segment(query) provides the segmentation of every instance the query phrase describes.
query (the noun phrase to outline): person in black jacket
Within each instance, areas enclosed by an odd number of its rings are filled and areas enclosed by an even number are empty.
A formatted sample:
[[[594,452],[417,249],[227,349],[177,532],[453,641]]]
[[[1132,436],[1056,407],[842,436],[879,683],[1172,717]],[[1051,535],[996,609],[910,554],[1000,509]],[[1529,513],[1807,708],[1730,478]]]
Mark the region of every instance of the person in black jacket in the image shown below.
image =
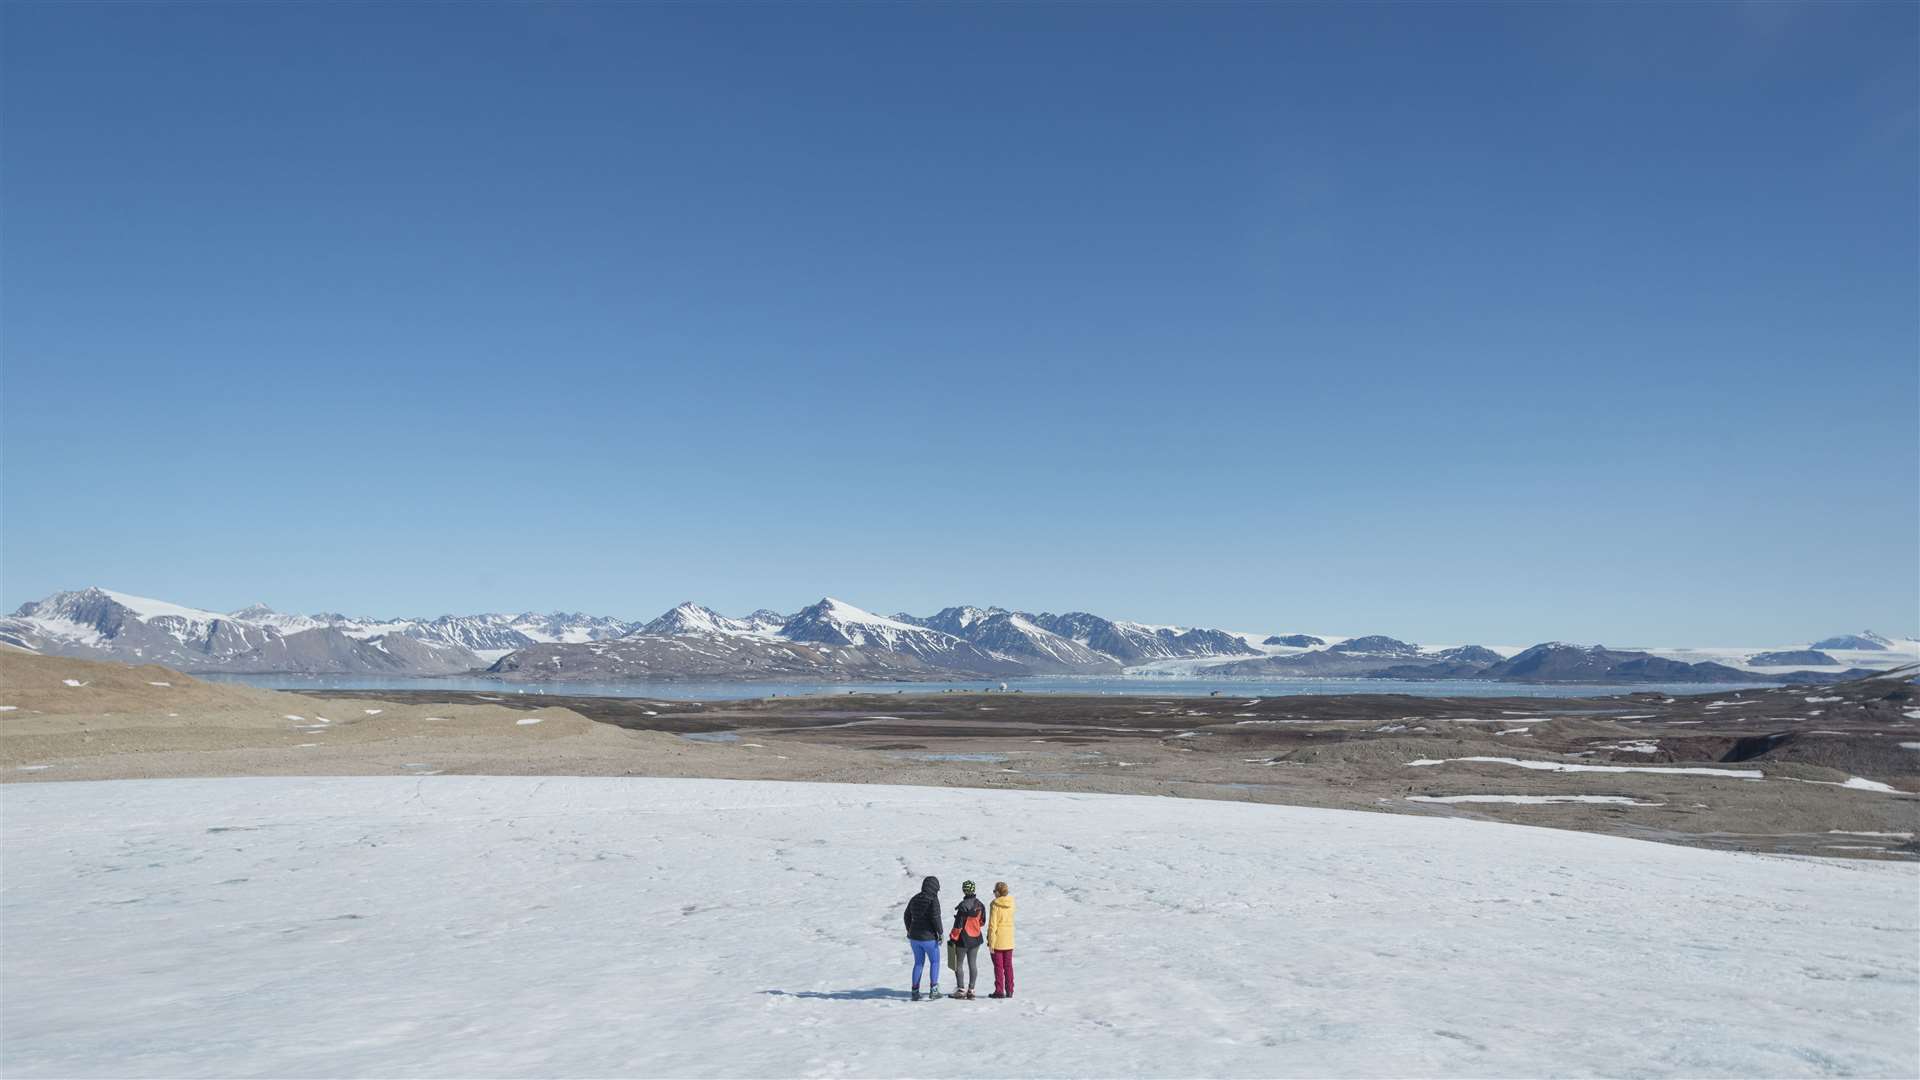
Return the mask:
[[[920,984],[923,965],[930,973],[929,1001],[938,999],[939,948],[943,932],[942,917],[938,898],[939,884],[937,877],[929,876],[923,880],[921,891],[908,901],[904,913],[904,923],[913,953],[912,1000],[921,1001]]]
[[[975,882],[968,880],[962,884],[963,899],[956,908],[949,948],[955,952],[953,966],[956,986],[951,996],[955,998],[972,999],[977,981],[977,954],[984,937],[986,907],[977,899]],[[966,975],[963,983],[961,967],[962,960],[966,966]]]

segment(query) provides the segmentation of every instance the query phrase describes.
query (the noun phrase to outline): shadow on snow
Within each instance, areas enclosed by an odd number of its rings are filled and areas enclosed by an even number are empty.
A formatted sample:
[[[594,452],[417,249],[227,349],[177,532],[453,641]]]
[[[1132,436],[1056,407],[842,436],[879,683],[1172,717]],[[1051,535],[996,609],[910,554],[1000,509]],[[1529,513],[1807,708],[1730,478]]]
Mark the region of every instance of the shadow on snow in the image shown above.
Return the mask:
[[[834,991],[794,991],[772,990],[763,991],[764,995],[790,997],[804,999],[852,1001],[894,999],[907,1001],[910,997],[909,991],[892,988],[874,987],[875,988]]]

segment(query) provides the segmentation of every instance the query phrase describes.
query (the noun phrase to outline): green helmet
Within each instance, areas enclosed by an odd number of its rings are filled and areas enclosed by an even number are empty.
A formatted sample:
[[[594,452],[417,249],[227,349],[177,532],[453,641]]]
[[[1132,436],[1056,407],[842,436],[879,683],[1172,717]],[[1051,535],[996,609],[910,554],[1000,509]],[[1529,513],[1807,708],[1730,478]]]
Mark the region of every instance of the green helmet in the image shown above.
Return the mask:
[[[963,881],[962,888],[964,894],[974,894],[976,891],[976,885],[972,880]]]

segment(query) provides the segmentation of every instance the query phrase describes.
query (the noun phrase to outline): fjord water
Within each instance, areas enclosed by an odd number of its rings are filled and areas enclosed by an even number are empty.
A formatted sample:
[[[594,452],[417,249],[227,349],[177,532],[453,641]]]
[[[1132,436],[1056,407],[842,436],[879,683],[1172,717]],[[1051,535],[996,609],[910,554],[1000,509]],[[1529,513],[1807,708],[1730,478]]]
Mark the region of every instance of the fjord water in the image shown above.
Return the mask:
[[[1005,680],[1008,692],[1166,697],[1212,695],[1258,697],[1364,694],[1404,694],[1427,697],[1598,697],[1650,691],[1673,695],[1739,691],[1769,684],[1683,683],[1589,684],[1541,684],[1475,680],[1302,679],[1258,680],[1151,677],[1038,677]],[[524,685],[466,676],[432,677],[372,677],[295,674],[204,674],[195,677],[277,690],[365,690],[478,692],[483,694],[624,697],[676,700],[731,700],[770,697],[999,691],[1000,680],[933,682],[576,682],[558,681]]]

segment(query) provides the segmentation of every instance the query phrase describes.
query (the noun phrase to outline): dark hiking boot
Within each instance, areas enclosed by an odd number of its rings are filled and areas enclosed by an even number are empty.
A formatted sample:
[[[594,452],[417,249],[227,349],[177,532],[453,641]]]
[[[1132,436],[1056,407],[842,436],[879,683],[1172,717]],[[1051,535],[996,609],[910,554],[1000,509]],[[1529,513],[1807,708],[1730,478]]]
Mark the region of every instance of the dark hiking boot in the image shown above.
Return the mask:
[[[922,997],[921,992],[918,987],[914,987],[912,990],[911,1000],[916,1002],[920,1001]]]

